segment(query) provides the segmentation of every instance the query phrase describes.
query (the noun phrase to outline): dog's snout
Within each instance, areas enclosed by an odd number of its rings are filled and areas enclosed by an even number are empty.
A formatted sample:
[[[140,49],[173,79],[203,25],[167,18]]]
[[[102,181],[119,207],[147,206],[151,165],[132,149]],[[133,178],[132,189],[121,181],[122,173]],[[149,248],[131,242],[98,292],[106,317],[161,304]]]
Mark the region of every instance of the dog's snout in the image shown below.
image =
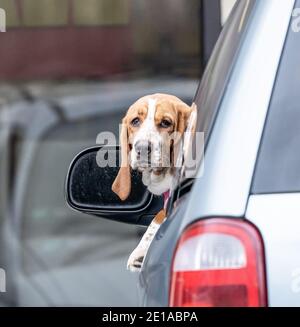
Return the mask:
[[[138,156],[149,156],[151,152],[151,142],[144,140],[146,141],[140,141],[135,144],[135,149]]]

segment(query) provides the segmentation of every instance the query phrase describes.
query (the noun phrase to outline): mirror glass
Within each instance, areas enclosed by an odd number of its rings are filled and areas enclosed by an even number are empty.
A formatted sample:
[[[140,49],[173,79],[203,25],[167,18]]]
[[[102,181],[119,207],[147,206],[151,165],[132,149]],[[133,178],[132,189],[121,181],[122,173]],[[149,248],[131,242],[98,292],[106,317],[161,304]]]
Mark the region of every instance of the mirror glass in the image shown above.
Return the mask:
[[[132,210],[141,208],[150,203],[152,195],[147,190],[142,181],[142,175],[136,171],[131,171],[131,193],[127,200],[121,201],[117,195],[110,189],[119,170],[119,147],[96,147],[84,151],[76,157],[70,167],[67,179],[67,195],[69,204],[77,209],[93,209],[98,210],[102,208],[106,210],[124,210],[128,209]],[[106,165],[107,161],[111,164]],[[115,162],[115,164],[110,163]]]

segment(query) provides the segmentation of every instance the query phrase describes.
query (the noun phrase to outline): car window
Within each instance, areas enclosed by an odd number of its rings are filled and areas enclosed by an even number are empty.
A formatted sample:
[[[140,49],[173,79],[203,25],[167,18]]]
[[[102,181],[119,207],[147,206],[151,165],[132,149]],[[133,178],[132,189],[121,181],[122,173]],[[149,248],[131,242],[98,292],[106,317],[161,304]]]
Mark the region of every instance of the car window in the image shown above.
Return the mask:
[[[281,60],[271,100],[259,153],[252,188],[252,193],[256,194],[265,193],[292,192],[300,192],[300,154],[299,150],[300,144],[300,109],[299,105],[300,101],[300,67],[299,63],[300,43],[300,33],[297,27],[297,16],[292,18]],[[298,0],[296,4],[296,8],[300,8],[300,1]]]

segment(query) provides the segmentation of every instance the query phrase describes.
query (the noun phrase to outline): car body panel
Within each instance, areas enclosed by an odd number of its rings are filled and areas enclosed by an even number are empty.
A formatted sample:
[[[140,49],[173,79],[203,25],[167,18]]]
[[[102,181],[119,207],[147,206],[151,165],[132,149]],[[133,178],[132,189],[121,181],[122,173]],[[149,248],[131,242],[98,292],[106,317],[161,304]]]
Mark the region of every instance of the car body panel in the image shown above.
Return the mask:
[[[139,303],[143,306],[168,306],[169,297],[170,269],[172,258],[176,244],[179,226],[178,222],[184,215],[187,208],[189,194],[188,194],[180,199],[177,207],[173,209],[172,213],[162,225],[156,235],[144,260],[143,268],[139,277]]]
[[[300,240],[299,236],[300,224],[300,193],[287,193],[283,194],[252,195],[249,200],[246,216],[260,231],[264,241],[265,248],[268,297],[269,306],[275,307],[280,306],[300,306]]]

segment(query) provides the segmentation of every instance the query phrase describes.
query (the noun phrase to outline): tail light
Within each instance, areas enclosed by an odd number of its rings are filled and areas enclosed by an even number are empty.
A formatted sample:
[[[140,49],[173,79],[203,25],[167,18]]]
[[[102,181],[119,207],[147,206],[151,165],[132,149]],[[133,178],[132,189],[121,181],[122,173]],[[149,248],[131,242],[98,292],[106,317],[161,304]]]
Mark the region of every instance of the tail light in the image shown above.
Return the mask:
[[[185,307],[253,307],[266,306],[267,304],[263,242],[258,230],[253,226],[245,221],[233,219],[221,219],[217,218],[200,221],[192,225],[184,232],[177,245],[172,264],[170,291],[170,306]]]

